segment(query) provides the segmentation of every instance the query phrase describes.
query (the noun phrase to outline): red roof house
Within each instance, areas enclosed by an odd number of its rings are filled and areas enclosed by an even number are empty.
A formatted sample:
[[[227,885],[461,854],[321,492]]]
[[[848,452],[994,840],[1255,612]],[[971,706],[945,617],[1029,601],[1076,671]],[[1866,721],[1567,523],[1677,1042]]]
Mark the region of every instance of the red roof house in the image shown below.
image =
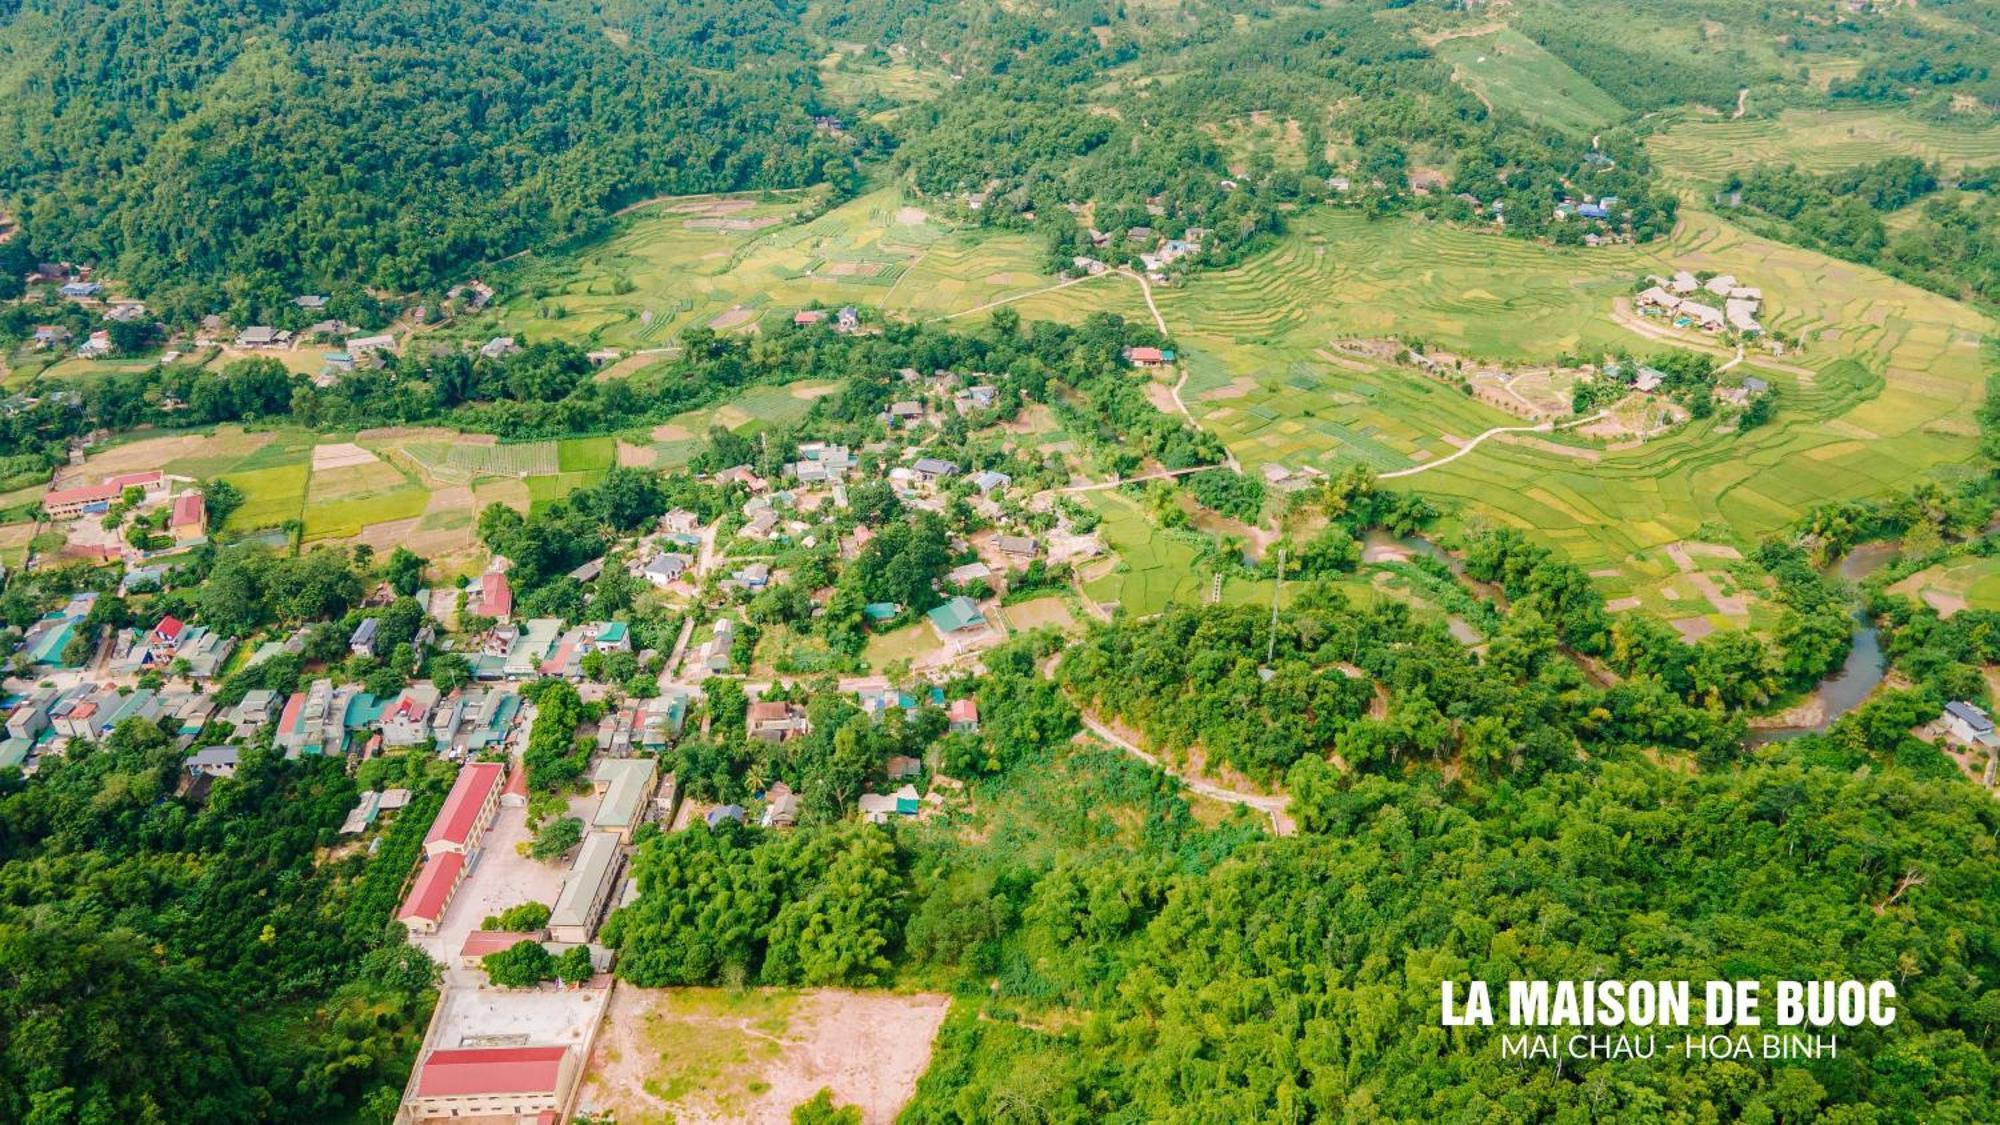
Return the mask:
[[[503,621],[511,617],[513,606],[511,586],[503,572],[491,571],[481,577],[476,595],[468,599],[467,611],[473,615]]]
[[[163,617],[152,630],[149,639],[153,645],[170,650],[177,647],[185,630],[185,624],[173,616],[169,615]]]
[[[492,931],[476,930],[468,934],[460,949],[460,958],[467,963],[475,962],[487,955],[508,950],[523,941],[541,941],[541,933],[502,931]]]
[[[199,492],[187,492],[176,498],[173,505],[168,527],[178,542],[201,537],[206,531],[205,497]]]

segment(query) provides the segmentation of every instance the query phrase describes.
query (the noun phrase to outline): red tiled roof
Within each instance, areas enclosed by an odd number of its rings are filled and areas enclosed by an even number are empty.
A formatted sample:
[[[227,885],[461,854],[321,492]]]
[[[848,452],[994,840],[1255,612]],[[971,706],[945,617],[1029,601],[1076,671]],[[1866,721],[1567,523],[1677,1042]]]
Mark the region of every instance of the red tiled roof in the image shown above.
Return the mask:
[[[163,617],[154,628],[153,634],[163,639],[170,640],[178,639],[185,626],[183,622],[172,616],[168,615]]]
[[[969,698],[952,701],[949,712],[949,719],[954,722],[967,721],[976,722],[978,718],[978,710],[976,700]]]
[[[70,503],[87,503],[116,500],[121,496],[124,488],[130,486],[147,486],[159,483],[163,478],[159,470],[117,475],[98,485],[52,490],[44,496],[44,506],[58,506]]]
[[[205,500],[202,494],[190,492],[183,494],[175,500],[171,518],[171,527],[178,528],[192,526],[198,527],[205,524]]]
[[[513,605],[511,586],[503,573],[495,571],[484,575],[480,581],[480,595],[469,607],[474,615],[497,618],[511,616]]]
[[[512,771],[503,792],[503,796],[516,796],[525,797],[528,792],[526,773],[524,768],[517,768]]]
[[[282,732],[291,732],[296,728],[306,697],[304,692],[294,692],[288,697],[279,721],[278,730]]]
[[[459,774],[425,841],[426,846],[440,842],[448,842],[463,846],[469,838],[489,794],[501,784],[504,768],[501,764],[487,762],[468,765]]]
[[[447,852],[426,862],[397,916],[398,920],[419,919],[434,922],[440,920],[466,860],[465,854],[457,852]]]
[[[499,931],[474,931],[468,934],[460,950],[460,957],[480,957],[509,949],[523,941],[540,941],[540,935],[535,933]]]
[[[1161,362],[1164,358],[1162,351],[1154,347],[1141,346],[1130,348],[1129,358],[1134,362]]]
[[[416,1090],[417,1097],[434,1097],[555,1092],[567,1048],[559,1046],[526,1047],[458,1048],[433,1050],[421,1064]]]

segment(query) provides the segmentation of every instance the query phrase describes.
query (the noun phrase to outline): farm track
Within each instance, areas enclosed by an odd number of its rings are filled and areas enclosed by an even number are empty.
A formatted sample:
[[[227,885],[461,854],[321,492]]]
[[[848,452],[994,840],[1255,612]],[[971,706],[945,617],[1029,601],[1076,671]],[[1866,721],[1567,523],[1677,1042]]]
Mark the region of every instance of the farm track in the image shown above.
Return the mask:
[[[1584,424],[1605,417],[1610,411],[1601,411],[1589,416],[1565,420],[1561,423],[1547,422],[1529,426],[1497,427],[1488,430],[1472,438],[1465,446],[1442,458],[1407,468],[1378,474],[1378,479],[1389,479],[1413,475],[1446,465],[1472,452],[1488,439],[1500,434],[1515,433],[1549,433],[1561,428]]]

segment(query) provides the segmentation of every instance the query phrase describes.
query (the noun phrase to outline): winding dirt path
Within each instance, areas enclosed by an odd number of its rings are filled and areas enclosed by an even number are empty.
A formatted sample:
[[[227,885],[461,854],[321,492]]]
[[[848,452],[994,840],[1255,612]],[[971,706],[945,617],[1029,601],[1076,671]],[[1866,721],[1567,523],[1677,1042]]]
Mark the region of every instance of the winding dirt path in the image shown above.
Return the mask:
[[[1209,798],[1258,810],[1268,816],[1277,836],[1295,835],[1296,825],[1288,814],[1289,797],[1244,793],[1178,772],[1122,736],[1088,712],[1083,710],[1079,716],[1090,733],[1180,780],[1190,791]]]
[[[1581,425],[1605,417],[1610,411],[1601,411],[1593,415],[1565,420],[1560,424],[1549,422],[1528,426],[1498,427],[1483,432],[1473,438],[1464,446],[1443,458],[1406,468],[1378,474],[1378,479],[1389,479],[1413,475],[1446,465],[1472,452],[1488,439],[1497,435],[1511,433],[1546,433],[1571,426]]]

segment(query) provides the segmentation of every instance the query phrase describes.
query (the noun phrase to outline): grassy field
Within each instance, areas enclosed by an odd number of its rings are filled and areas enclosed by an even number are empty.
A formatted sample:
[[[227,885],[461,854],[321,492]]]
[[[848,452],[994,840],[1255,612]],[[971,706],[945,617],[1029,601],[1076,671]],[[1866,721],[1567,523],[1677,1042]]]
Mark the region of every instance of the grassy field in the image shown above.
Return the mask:
[[[1919,599],[1946,616],[1964,609],[2000,610],[2000,557],[1969,557],[1925,569],[1904,579],[1890,587],[1891,592]]]
[[[634,466],[670,469],[684,465],[703,448],[709,429],[719,427],[748,435],[773,427],[795,423],[809,412],[814,401],[839,389],[839,382],[820,380],[803,380],[780,386],[757,386],[715,407],[678,415],[647,433],[615,444],[618,463]]]
[[[1041,272],[1041,245],[1028,235],[957,229],[890,189],[880,189],[844,203],[809,221],[797,222],[802,197],[670,200],[634,213],[617,236],[584,252],[524,256],[496,275],[507,295],[495,308],[455,328],[470,339],[506,334],[536,338],[561,338],[638,350],[667,349],[686,328],[707,326],[721,332],[786,326],[794,312],[810,305],[851,304],[889,309],[922,320],[1045,288],[1055,281]]]
[[[1433,49],[1438,56],[1453,65],[1456,78],[1497,111],[1518,115],[1532,122],[1580,134],[1622,118],[1628,112],[1614,98],[1526,36],[1508,27],[1485,35],[1450,38],[1438,42]]]

